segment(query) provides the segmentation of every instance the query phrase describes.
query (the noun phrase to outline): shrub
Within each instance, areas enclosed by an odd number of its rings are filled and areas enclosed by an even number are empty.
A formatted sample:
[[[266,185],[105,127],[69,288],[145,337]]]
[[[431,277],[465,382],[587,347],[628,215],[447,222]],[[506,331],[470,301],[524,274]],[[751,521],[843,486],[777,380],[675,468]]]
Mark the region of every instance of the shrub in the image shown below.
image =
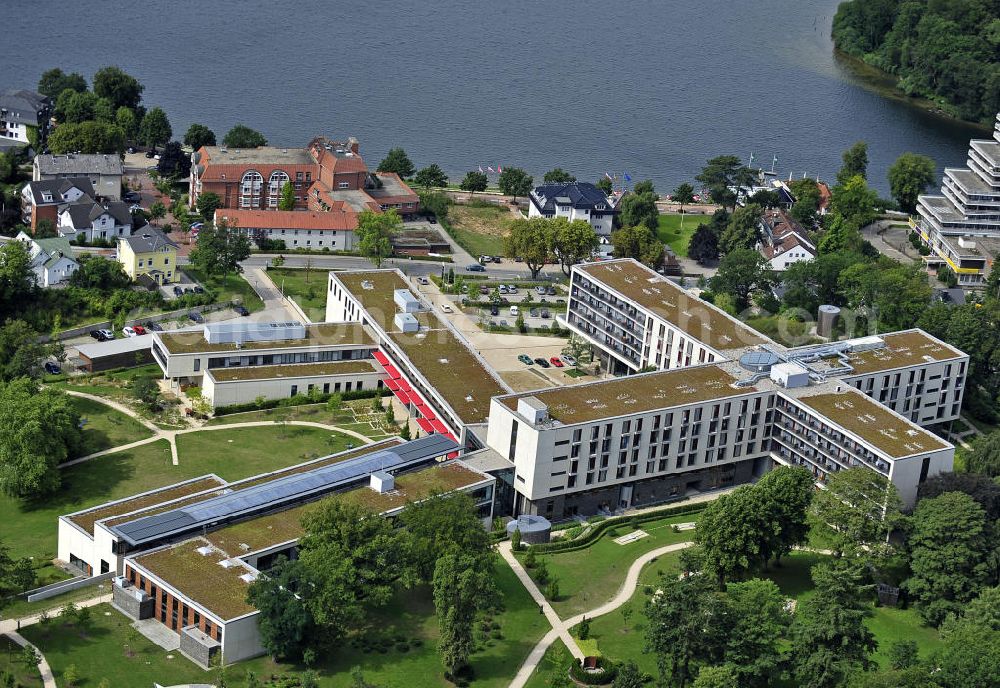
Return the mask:
[[[527,552],[523,560],[523,564],[525,568],[530,569],[534,569],[537,563],[537,560],[535,552],[533,548],[528,548]]]
[[[581,640],[587,640],[590,635],[590,621],[585,615],[584,617],[579,625],[577,637]]]
[[[599,656],[594,659],[596,659],[596,667],[597,671],[590,672],[585,670],[579,660],[575,660],[570,667],[570,676],[576,681],[585,685],[602,685],[607,684],[613,681],[617,675],[619,667],[603,656]]]

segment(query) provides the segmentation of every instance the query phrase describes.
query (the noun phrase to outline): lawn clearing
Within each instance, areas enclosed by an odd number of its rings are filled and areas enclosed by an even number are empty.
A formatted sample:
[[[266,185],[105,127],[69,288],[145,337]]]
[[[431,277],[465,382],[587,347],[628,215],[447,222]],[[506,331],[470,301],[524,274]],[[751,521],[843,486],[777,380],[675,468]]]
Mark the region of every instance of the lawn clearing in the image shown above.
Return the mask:
[[[231,302],[242,304],[251,312],[263,310],[263,303],[249,282],[239,275],[234,273],[223,277],[215,276],[209,277],[193,266],[185,265],[182,269],[188,276],[210,290],[215,296],[215,300],[220,303]]]
[[[920,658],[925,660],[941,646],[941,638],[937,630],[931,627],[924,625],[916,609],[905,609],[882,607],[876,607],[866,622],[867,627],[877,638],[879,645],[873,656],[883,670],[890,668],[889,652],[893,643],[902,640],[911,640],[917,642]]]
[[[596,607],[610,599],[617,593],[631,564],[642,554],[666,545],[689,541],[693,538],[694,530],[675,532],[670,528],[673,524],[696,521],[699,514],[694,512],[639,524],[638,528],[650,534],[625,546],[614,543],[614,537],[626,535],[634,530],[627,523],[605,531],[601,538],[587,548],[575,551],[542,555],[547,565],[549,574],[558,578],[561,598],[552,602],[553,609],[564,619]]]
[[[0,676],[11,674],[17,685],[27,688],[42,685],[41,675],[37,668],[28,668],[20,660],[23,648],[5,635],[0,635]]]
[[[668,245],[678,257],[687,257],[690,238],[701,223],[707,222],[707,217],[700,215],[668,214],[660,214],[658,220],[657,235],[661,242]]]
[[[507,232],[506,226],[514,217],[506,206],[484,205],[452,205],[449,210],[448,217],[442,224],[457,243],[475,258],[481,255],[503,255],[503,245],[502,238]]]
[[[84,456],[100,451],[144,439],[152,435],[150,430],[134,419],[100,402],[84,398],[70,397],[70,401],[85,423],[83,427],[83,444],[78,456]]]
[[[287,268],[270,268],[267,273],[273,284],[287,296],[291,296],[313,322],[321,322],[325,320],[326,298],[326,280],[327,270],[311,269]]]

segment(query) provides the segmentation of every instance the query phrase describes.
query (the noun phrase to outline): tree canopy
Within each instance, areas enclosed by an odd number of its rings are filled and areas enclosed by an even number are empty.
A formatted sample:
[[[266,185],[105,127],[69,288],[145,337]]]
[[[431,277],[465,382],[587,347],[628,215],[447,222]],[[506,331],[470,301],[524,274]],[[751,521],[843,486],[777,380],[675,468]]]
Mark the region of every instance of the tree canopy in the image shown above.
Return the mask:
[[[826,480],[826,489],[818,491],[813,498],[813,509],[821,522],[827,523],[833,529],[836,550],[842,552],[872,551],[886,542],[888,534],[899,523],[900,501],[895,485],[882,475],[866,467],[858,467],[829,473]]]
[[[235,124],[226,134],[223,139],[223,145],[232,148],[255,148],[267,145],[267,140],[261,133],[243,124]]]
[[[170,141],[165,145],[160,154],[160,159],[157,163],[157,170],[161,176],[168,178],[181,179],[185,178],[190,174],[191,162],[191,157],[183,151],[179,142],[175,141]]]
[[[190,255],[190,260],[208,275],[220,275],[225,277],[229,274],[242,272],[241,262],[250,256],[252,245],[247,235],[231,228],[224,221],[214,225],[207,221],[199,233],[195,248]]]
[[[391,239],[400,229],[403,221],[393,208],[385,212],[377,212],[369,210],[362,211],[358,216],[358,226],[355,233],[358,243],[359,253],[370,261],[378,269],[386,259],[391,256],[393,251]]]
[[[403,148],[399,147],[391,148],[385,158],[378,164],[377,172],[394,173],[405,179],[412,176],[415,171],[415,167]]]
[[[858,176],[867,181],[867,170],[869,162],[867,142],[859,141],[843,152],[842,157],[842,166],[837,175],[837,182],[842,185],[852,178]]]
[[[763,208],[758,205],[751,203],[736,209],[732,214],[728,224],[719,239],[719,249],[723,255],[741,249],[755,249],[760,237],[760,226],[763,216]]]
[[[654,232],[658,229],[659,213],[656,203],[657,198],[654,192],[645,191],[640,193],[634,192],[626,195],[618,202],[618,219],[622,227],[632,227],[643,226]]]
[[[519,196],[526,196],[530,191],[533,185],[533,178],[520,168],[514,167],[508,167],[503,170],[498,179],[498,185],[501,191],[506,195],[513,196],[514,200]]]
[[[108,99],[112,103],[114,108],[123,107],[134,109],[138,107],[144,87],[134,78],[115,66],[101,68],[95,73],[93,81],[93,91],[99,97]]]
[[[477,171],[468,171],[460,184],[460,188],[471,193],[485,191],[488,186],[488,178],[486,173]]]
[[[716,274],[709,282],[712,292],[716,294],[728,294],[733,300],[737,312],[744,310],[748,306],[753,295],[767,292],[776,281],[767,259],[755,250],[747,248],[737,248],[723,256]]]
[[[543,177],[543,182],[547,184],[564,183],[575,182],[577,177],[558,167],[545,173]]]
[[[192,123],[187,130],[183,140],[184,144],[191,147],[196,151],[205,146],[212,146],[216,145],[216,137],[214,132],[205,125],[197,123]]]
[[[599,246],[599,238],[591,225],[586,220],[575,220],[571,222],[563,217],[557,217],[552,220],[552,247],[564,274],[569,277],[572,266],[590,257]]]
[[[552,220],[541,217],[535,217],[528,219],[518,219],[513,221],[508,232],[503,241],[505,257],[509,259],[521,258],[526,264],[531,273],[532,279],[536,279],[542,268],[551,262],[553,242]]]
[[[64,91],[68,89],[79,92],[83,92],[87,90],[87,83],[85,78],[80,74],[75,72],[68,74],[64,73],[62,69],[58,68],[54,68],[46,71],[42,74],[38,84],[38,91],[49,98],[54,100]]]
[[[61,154],[77,152],[82,153],[112,153],[119,154],[125,151],[125,135],[122,129],[115,124],[93,121],[86,121],[78,124],[66,123],[59,126],[49,134],[47,144],[51,152],[55,154]]]
[[[448,181],[448,177],[437,164],[431,164],[417,172],[414,178],[416,184],[425,188],[438,187],[443,187],[447,185]]]
[[[610,237],[614,258],[632,258],[655,269],[661,267],[664,262],[664,246],[654,232],[645,225],[625,226],[613,231]]]
[[[888,179],[892,196],[899,205],[901,210],[911,213],[915,212],[918,196],[926,191],[933,184],[935,177],[935,162],[928,156],[907,152],[900,155],[888,170]]]
[[[141,139],[145,144],[154,148],[168,142],[172,135],[172,129],[165,113],[160,107],[154,107],[146,113],[141,122],[139,130],[139,135]]]

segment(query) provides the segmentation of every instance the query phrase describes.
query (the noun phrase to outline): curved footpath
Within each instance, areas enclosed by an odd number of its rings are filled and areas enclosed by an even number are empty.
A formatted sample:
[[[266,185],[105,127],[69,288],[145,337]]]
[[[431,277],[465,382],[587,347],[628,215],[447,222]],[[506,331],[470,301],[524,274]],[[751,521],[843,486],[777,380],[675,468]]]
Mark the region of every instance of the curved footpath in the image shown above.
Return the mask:
[[[631,564],[624,582],[614,597],[607,602],[591,610],[565,620],[560,619],[544,596],[513,554],[510,541],[506,541],[499,544],[499,551],[532,597],[541,607],[552,628],[533,648],[510,684],[508,688],[523,688],[538,666],[545,653],[557,638],[561,638],[575,658],[583,660],[583,654],[572,637],[569,630],[582,621],[584,617],[591,619],[614,611],[629,601],[637,588],[640,574],[645,566],[662,555],[681,550],[691,546],[693,542],[676,543],[655,549],[642,555]]]
[[[152,436],[126,444],[113,447],[62,463],[60,467],[67,467],[88,461],[92,459],[130,449],[163,439],[167,440],[170,446],[173,465],[179,465],[176,441],[176,436],[196,432],[221,430],[245,427],[257,427],[275,425],[286,425],[311,427],[340,433],[360,441],[364,444],[370,444],[376,440],[355,431],[335,425],[331,425],[310,421],[289,420],[285,421],[252,421],[213,425],[205,425],[177,430],[165,430],[144,418],[129,407],[119,402],[92,394],[69,390],[65,390],[67,394],[103,404],[120,412],[137,421],[153,432]]]

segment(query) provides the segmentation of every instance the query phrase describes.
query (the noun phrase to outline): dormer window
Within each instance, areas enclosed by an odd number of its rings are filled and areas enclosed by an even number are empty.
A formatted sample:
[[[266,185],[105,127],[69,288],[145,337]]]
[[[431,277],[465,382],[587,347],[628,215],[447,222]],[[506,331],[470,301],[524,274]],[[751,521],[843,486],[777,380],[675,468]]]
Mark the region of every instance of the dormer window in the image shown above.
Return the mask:
[[[45,202],[49,203],[53,201],[53,197],[51,193],[47,192],[43,192],[42,197],[44,202]]]

